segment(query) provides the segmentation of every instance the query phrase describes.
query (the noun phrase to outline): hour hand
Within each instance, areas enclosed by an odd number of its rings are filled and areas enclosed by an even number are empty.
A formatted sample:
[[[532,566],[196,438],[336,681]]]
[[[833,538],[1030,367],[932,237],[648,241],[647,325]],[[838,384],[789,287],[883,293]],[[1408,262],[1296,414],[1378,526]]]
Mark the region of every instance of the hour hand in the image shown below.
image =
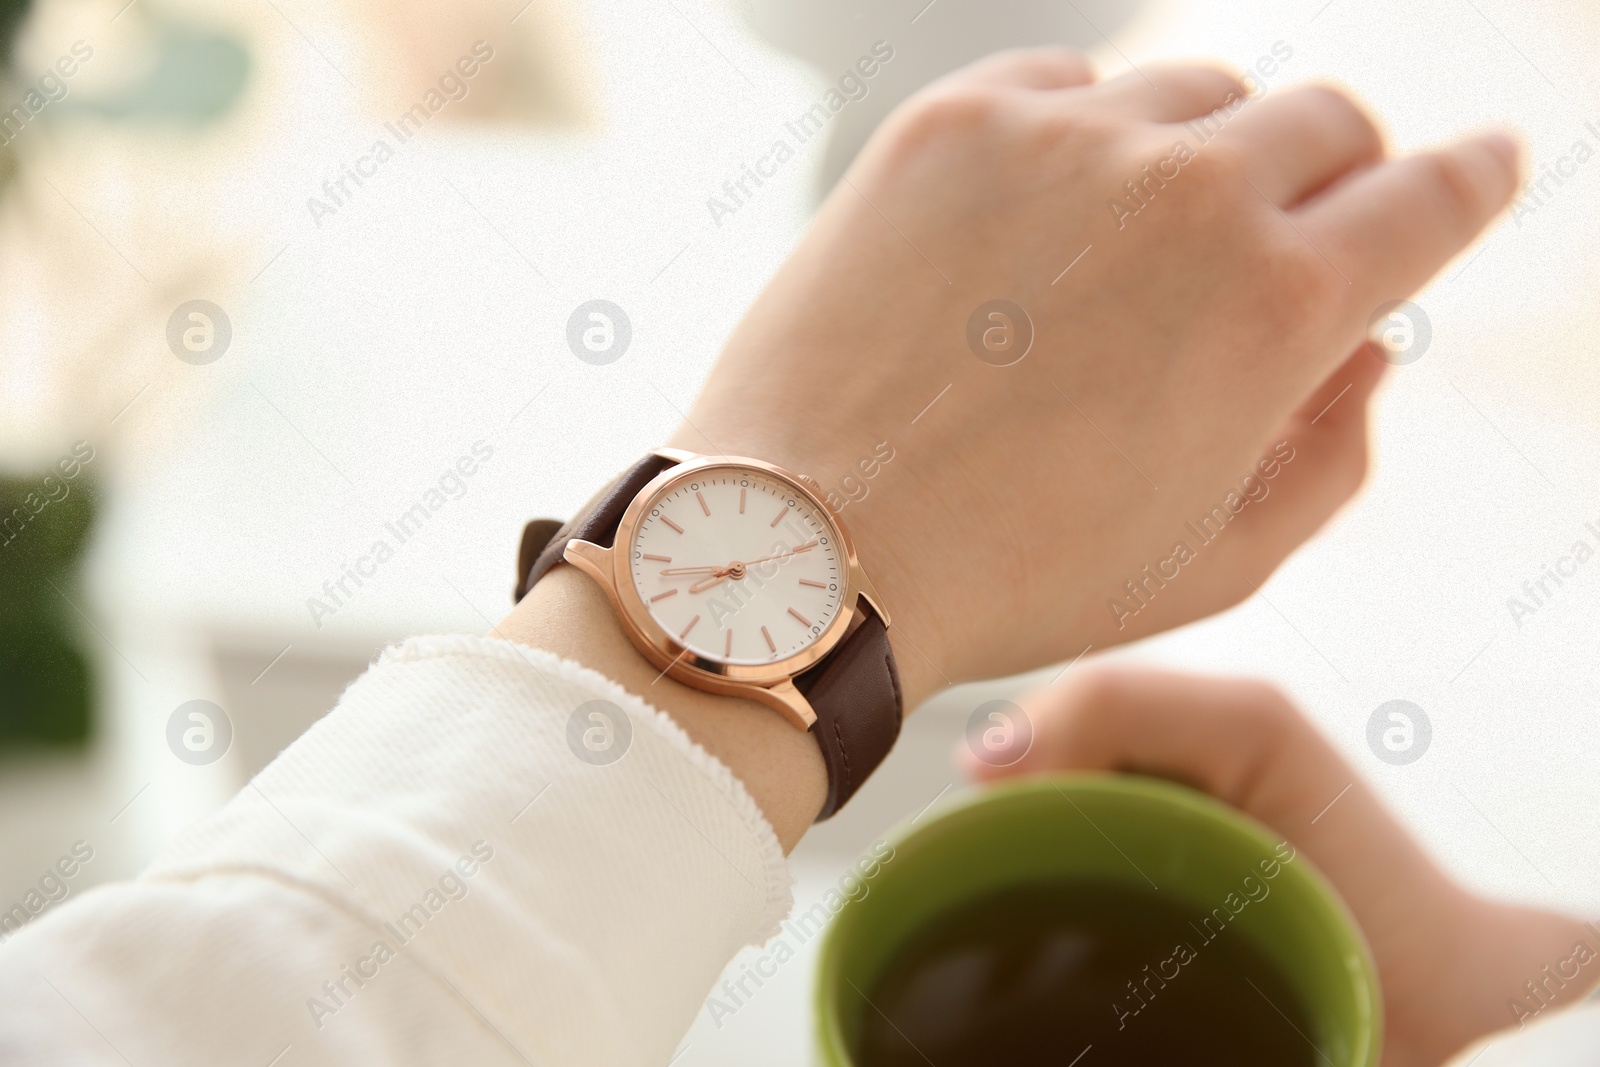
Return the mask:
[[[676,567],[663,569],[659,572],[662,577],[697,574],[714,574],[724,569],[716,566],[697,566],[695,567]]]

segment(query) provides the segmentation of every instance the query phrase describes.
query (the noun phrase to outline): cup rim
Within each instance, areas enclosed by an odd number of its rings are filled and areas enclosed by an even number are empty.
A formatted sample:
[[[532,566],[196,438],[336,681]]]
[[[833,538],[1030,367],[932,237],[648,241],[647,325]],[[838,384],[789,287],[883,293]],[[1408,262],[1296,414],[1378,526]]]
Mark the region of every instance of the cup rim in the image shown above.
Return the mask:
[[[1204,821],[1220,831],[1246,839],[1270,852],[1282,838],[1254,817],[1192,787],[1149,775],[1100,771],[1049,773],[970,789],[894,826],[883,839],[895,849],[916,848],[919,840],[932,836],[944,821],[1050,791],[1130,797],[1163,805]],[[1366,936],[1348,906],[1323,872],[1307,856],[1297,855],[1296,864],[1309,891],[1309,901],[1349,943],[1359,965],[1351,974],[1357,1001],[1365,1001],[1367,1010],[1353,1027],[1354,1057],[1348,1067],[1372,1067],[1376,1064],[1383,1030],[1383,999],[1376,967]],[[812,1028],[818,1062],[828,1067],[856,1067],[833,1009],[830,990],[838,984],[841,964],[840,920],[857,902],[849,899],[825,930],[812,987]]]

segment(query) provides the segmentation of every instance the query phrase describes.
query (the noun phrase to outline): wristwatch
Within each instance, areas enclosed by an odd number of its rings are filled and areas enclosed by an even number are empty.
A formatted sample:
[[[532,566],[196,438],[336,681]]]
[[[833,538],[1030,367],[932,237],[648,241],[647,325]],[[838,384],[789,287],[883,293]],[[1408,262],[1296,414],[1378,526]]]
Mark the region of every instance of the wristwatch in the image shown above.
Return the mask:
[[[888,753],[900,730],[902,707],[899,679],[887,635],[889,618],[857,558],[848,532],[815,481],[759,460],[659,448],[612,481],[570,521],[534,520],[523,530],[515,598],[518,602],[556,563],[568,562],[600,584],[630,640],[648,660],[677,681],[709,692],[755,699],[817,738],[829,776],[828,796],[818,818],[828,818],[849,799]]]

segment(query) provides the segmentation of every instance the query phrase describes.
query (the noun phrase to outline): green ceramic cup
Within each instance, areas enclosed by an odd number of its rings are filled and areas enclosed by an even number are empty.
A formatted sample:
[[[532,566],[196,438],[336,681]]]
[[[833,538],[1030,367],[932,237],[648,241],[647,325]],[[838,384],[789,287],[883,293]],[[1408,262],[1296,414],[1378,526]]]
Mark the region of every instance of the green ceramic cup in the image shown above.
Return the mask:
[[[1252,819],[1194,790],[1151,778],[1115,775],[1065,775],[1029,779],[976,792],[899,830],[890,839],[894,852],[869,881],[869,893],[847,903],[836,916],[822,945],[815,990],[815,1027],[820,1060],[829,1067],[855,1067],[853,1055],[869,1005],[857,990],[871,992],[897,948],[940,912],[994,890],[1043,879],[1118,881],[1148,889],[1150,881],[1206,913],[1219,906],[1237,910],[1229,924],[1277,966],[1303,1004],[1322,1063],[1332,1067],[1377,1067],[1381,1046],[1381,992],[1370,952],[1345,904],[1304,855],[1277,850],[1282,838]],[[1260,900],[1246,900],[1245,878],[1270,889]]]

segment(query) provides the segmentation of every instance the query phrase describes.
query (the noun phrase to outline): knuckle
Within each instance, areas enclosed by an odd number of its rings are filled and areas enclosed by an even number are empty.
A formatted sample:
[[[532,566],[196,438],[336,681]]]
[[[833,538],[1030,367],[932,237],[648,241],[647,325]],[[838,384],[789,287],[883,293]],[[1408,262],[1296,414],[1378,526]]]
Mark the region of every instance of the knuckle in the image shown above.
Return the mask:
[[[1314,83],[1298,87],[1294,90],[1320,111],[1328,113],[1341,112],[1358,115],[1362,114],[1351,95],[1340,87],[1324,83]]]
[[[930,160],[937,167],[958,154],[964,159],[977,154],[990,162],[986,181],[1031,187],[1050,181],[1069,183],[1091,160],[1113,150],[1126,134],[1114,121],[1078,111],[1040,104],[1031,94],[1003,85],[957,82],[936,86],[910,99],[884,127],[882,161],[890,172],[928,171]],[[940,171],[940,181],[951,181],[950,171]]]
[[[1175,95],[1193,105],[1205,107],[1215,104],[1221,105],[1233,98],[1250,96],[1249,91],[1235,72],[1216,66],[1186,63],[1147,64],[1144,69],[1155,85],[1166,93]]]
[[[1297,89],[1318,111],[1329,114],[1337,114],[1371,127],[1372,123],[1366,112],[1351,93],[1341,86],[1324,83],[1312,83]]]
[[[1317,111],[1330,116],[1355,147],[1357,157],[1363,159],[1376,159],[1382,157],[1386,150],[1383,135],[1367,110],[1353,95],[1342,87],[1324,84],[1313,84],[1302,89],[1315,104]]]
[[[980,61],[979,67],[985,62],[1002,69],[1025,67],[1042,70],[1049,70],[1065,74],[1075,74],[1085,68],[1086,61],[1082,53],[1076,49],[1062,45],[1041,45],[1012,47],[992,54],[987,61]]]
[[[1027,51],[1042,66],[1065,79],[1073,79],[1087,77],[1090,72],[1090,65],[1085,55],[1077,49],[1066,46],[1045,46]]]
[[[956,83],[936,88],[914,97],[902,108],[893,125],[890,140],[898,156],[914,155],[940,143],[969,140],[982,135],[998,126],[1002,111],[1008,105],[1001,91],[982,84]]]
[[[1216,79],[1216,93],[1221,102],[1218,109],[1236,110],[1255,95],[1239,76],[1232,72],[1219,70],[1214,72]]]

